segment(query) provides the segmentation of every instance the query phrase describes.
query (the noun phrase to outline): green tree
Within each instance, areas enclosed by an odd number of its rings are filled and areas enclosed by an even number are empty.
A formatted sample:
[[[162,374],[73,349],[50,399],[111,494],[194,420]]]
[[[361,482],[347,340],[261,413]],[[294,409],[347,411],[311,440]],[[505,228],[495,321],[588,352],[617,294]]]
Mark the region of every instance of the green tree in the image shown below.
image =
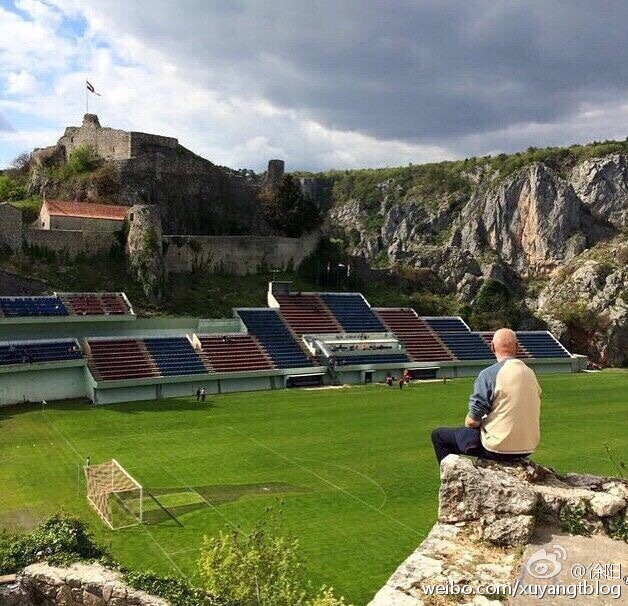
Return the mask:
[[[211,595],[219,595],[228,600],[232,600],[244,606],[298,606],[303,604],[305,598],[303,568],[298,555],[298,544],[296,540],[275,535],[271,530],[267,522],[258,522],[249,534],[236,530],[226,532],[222,531],[215,537],[205,538],[198,564],[205,588]]]
[[[26,196],[26,188],[7,175],[0,175],[0,201],[16,201],[24,199]]]
[[[322,218],[318,207],[314,201],[304,197],[297,183],[291,175],[284,175],[280,183],[274,187],[262,189],[259,195],[259,200],[263,216],[268,223],[283,234],[290,237],[298,237],[316,228],[321,222]]]

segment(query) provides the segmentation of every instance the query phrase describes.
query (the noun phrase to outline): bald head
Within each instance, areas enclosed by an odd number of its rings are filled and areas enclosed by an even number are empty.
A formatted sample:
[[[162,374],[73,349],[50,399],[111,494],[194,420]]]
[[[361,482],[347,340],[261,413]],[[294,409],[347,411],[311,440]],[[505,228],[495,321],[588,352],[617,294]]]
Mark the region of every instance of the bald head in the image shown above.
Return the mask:
[[[492,341],[494,352],[498,360],[510,357],[515,357],[517,352],[517,340],[515,332],[507,328],[503,328],[495,331]]]

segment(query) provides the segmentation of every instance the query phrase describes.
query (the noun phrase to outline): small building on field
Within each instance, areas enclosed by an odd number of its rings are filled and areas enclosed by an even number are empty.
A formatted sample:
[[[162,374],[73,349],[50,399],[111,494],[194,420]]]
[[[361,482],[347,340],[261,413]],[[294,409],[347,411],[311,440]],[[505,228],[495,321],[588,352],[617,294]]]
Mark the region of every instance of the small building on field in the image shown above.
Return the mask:
[[[122,230],[125,218],[130,207],[120,205],[97,203],[54,200],[44,200],[37,223],[37,228],[45,230],[67,230],[105,232],[114,232]]]

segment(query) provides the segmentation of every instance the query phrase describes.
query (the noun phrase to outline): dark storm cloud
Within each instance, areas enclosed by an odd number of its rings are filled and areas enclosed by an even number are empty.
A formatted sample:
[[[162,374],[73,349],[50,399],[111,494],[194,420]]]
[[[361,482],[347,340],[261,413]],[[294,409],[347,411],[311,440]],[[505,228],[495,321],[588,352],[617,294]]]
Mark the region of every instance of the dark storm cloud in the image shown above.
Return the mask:
[[[226,95],[258,95],[281,107],[293,109],[330,127],[358,131],[380,138],[427,142],[454,140],[529,122],[551,123],[567,119],[583,103],[602,104],[623,98],[628,88],[628,3],[624,1],[575,1],[439,0],[420,2],[398,0],[321,2],[287,0],[267,2],[186,0],[177,2],[150,0],[109,0],[107,8],[92,8],[122,31],[167,54],[174,64]]]

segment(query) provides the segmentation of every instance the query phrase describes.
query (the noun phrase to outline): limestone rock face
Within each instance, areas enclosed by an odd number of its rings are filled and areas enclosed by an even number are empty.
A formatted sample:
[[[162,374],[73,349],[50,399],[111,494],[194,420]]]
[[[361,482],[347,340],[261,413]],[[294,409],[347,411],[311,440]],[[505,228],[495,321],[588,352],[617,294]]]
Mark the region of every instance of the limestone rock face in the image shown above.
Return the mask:
[[[601,231],[601,226],[591,225],[584,217],[582,204],[569,184],[544,165],[536,163],[512,175],[494,189],[476,194],[466,206],[461,215],[461,247],[466,248],[478,256],[487,249],[494,252],[511,267],[524,274],[542,273],[573,257],[586,248]]]
[[[475,462],[471,459],[449,456],[441,463],[441,483],[439,497],[439,521],[449,523],[477,520],[488,514],[503,514],[509,516],[529,515],[533,513],[537,504],[537,498],[534,492],[526,483],[511,475],[498,470],[489,470],[476,467]]]
[[[543,544],[567,546],[572,563],[590,563],[591,556],[601,549],[628,560],[628,547],[623,541],[613,540],[618,521],[627,519],[628,480],[577,474],[559,475],[528,460],[520,460],[502,464],[497,462],[451,455],[441,462],[441,486],[439,496],[439,520],[419,547],[403,562],[368,606],[430,606],[434,604],[489,604],[497,606],[506,602],[494,601],[485,602],[486,597],[473,594],[479,586],[512,584],[515,579],[526,575],[528,561]],[[447,586],[469,590],[469,593],[436,597],[426,594],[426,587]],[[507,603],[512,606],[533,603],[515,599]],[[572,536],[575,531],[580,531],[593,536]]]
[[[601,244],[577,258],[556,273],[541,291],[534,305],[541,316],[547,319],[551,329],[556,330],[558,335],[567,347],[577,347],[579,353],[583,353],[604,364],[622,366],[628,362],[628,301],[626,296],[628,281],[628,240],[621,236],[608,243]],[[551,318],[562,307],[575,308],[579,307],[584,309],[597,319],[596,323],[588,322],[591,333],[578,341],[580,334],[571,335],[565,326],[558,326]]]
[[[578,197],[590,208],[593,215],[609,222],[618,228],[628,227],[628,159],[622,154],[613,154],[608,156],[586,160],[576,166],[573,170],[569,178]]]

